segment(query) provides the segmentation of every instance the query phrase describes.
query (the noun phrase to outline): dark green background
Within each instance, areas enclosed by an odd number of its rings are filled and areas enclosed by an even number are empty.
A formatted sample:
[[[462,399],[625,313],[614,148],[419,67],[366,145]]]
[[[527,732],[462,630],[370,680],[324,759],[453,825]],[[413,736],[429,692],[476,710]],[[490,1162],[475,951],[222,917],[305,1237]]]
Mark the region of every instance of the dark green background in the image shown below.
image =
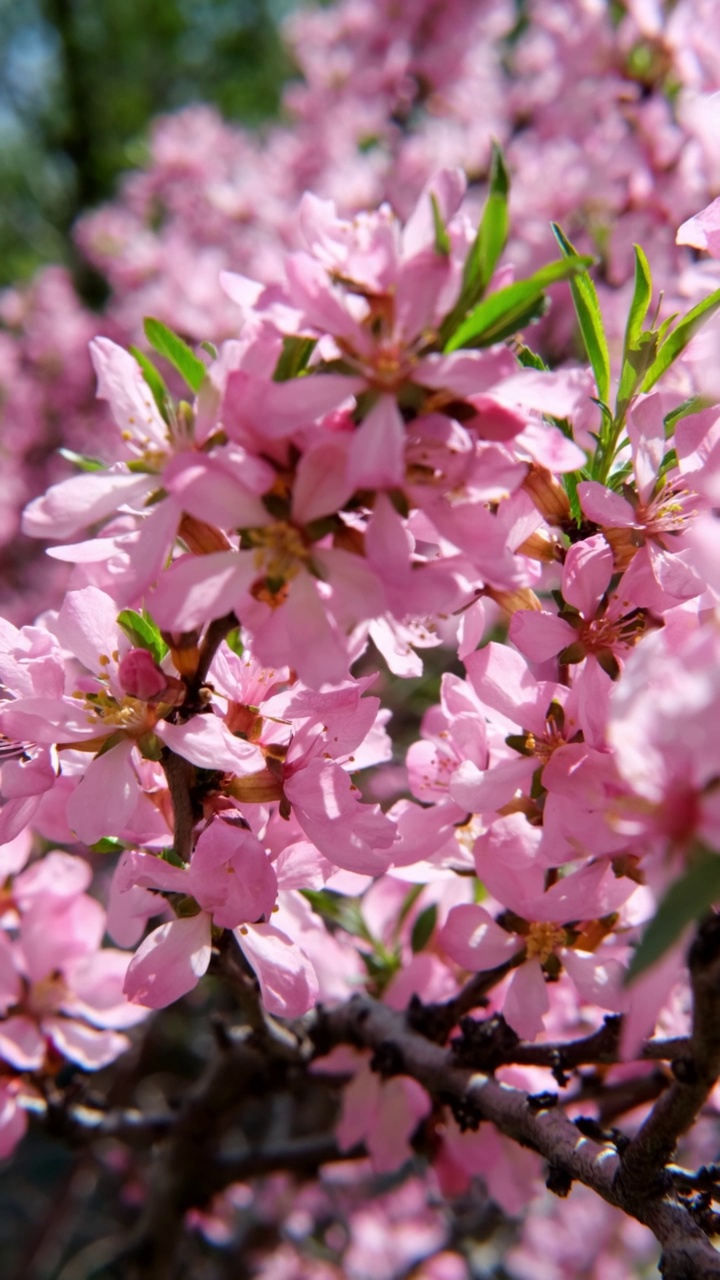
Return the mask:
[[[294,5],[292,0],[113,0],[0,0],[0,286],[27,279],[42,262],[73,262],[68,232],[78,213],[111,197],[119,172],[143,162],[148,122],[155,116],[193,102],[213,102],[226,118],[254,125],[278,113],[282,85],[294,70],[278,33],[278,20]]]

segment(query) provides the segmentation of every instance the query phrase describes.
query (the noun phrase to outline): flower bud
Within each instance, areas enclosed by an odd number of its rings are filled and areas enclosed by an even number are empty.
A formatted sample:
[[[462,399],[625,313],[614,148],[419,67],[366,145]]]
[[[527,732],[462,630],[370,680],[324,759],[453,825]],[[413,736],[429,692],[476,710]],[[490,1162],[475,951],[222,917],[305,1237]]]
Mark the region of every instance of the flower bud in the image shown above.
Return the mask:
[[[532,464],[524,481],[522,487],[531,497],[536,507],[551,525],[563,525],[571,516],[570,507],[567,495],[561,483],[545,468],[537,464]]]
[[[124,693],[141,701],[147,702],[161,694],[168,684],[168,677],[155,662],[148,650],[137,648],[129,651],[118,665],[118,680]]]

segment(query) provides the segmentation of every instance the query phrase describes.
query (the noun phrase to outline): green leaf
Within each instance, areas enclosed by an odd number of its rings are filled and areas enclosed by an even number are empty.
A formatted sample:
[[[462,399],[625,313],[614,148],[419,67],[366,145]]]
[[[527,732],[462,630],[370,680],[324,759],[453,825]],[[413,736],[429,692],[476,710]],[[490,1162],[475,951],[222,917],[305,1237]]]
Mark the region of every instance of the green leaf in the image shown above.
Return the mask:
[[[197,392],[203,382],[206,372],[205,366],[182,339],[160,321],[151,317],[145,317],[144,330],[146,338],[155,351],[169,361],[182,376],[192,391]]]
[[[164,419],[168,421],[168,407],[171,402],[170,394],[162,376],[147,355],[134,346],[130,346],[130,351],[141,369],[144,378],[152,394],[157,407]]]
[[[667,440],[672,437],[677,422],[686,417],[692,415],[712,406],[712,401],[699,395],[694,395],[683,402],[664,417],[665,435]]]
[[[435,250],[440,256],[449,257],[451,249],[451,245],[447,230],[443,221],[438,201],[435,194],[432,192],[430,196],[432,208],[434,228],[434,238]]]
[[[240,628],[235,626],[225,637],[225,641],[231,651],[238,656],[242,656],[244,649],[240,634]]]
[[[571,514],[578,527],[582,525],[584,518],[577,492],[578,485],[582,480],[586,478],[580,471],[566,473],[563,478],[564,485],[570,508]]]
[[[508,209],[509,177],[500,147],[493,143],[488,196],[474,241],[465,260],[460,294],[454,306],[441,325],[439,333],[440,343],[444,346],[468,312],[482,297],[494,273],[495,267],[506,243],[508,231]]]
[[[150,652],[155,662],[159,664],[168,651],[168,647],[163,640],[159,629],[147,612],[139,613],[131,609],[123,609],[118,616],[117,622],[134,647],[145,649]]]
[[[544,303],[544,290],[551,284],[574,277],[586,271],[593,261],[589,256],[565,258],[549,264],[525,280],[518,281],[492,294],[478,304],[445,345],[445,352],[451,352],[463,347],[490,345],[515,332],[531,318],[535,318],[540,313]]]
[[[124,843],[118,839],[113,837],[104,837],[88,847],[91,851],[98,854],[108,854],[121,852],[125,847]]]
[[[623,358],[624,363],[628,352],[636,347],[642,333],[652,295],[652,278],[647,258],[639,245],[634,244],[635,260],[635,270],[634,291],[627,322],[624,341]]]
[[[301,890],[302,894],[310,904],[315,912],[331,924],[341,928],[353,936],[357,936],[374,945],[374,940],[363,920],[358,900],[324,889],[322,890]]]
[[[502,152],[497,143],[493,142],[489,194],[483,212],[476,237],[465,264],[463,276],[463,291],[474,293],[476,298],[482,296],[493,275],[497,263],[506,244],[508,231],[508,201],[510,182]]]
[[[607,403],[610,395],[610,358],[597,293],[593,282],[588,275],[579,275],[571,280],[571,289],[576,313],[585,348],[593,370],[599,399]],[[577,257],[576,250],[557,224],[552,223],[552,230],[561,249],[566,258]]]
[[[659,906],[655,915],[648,925],[634,954],[626,979],[626,985],[660,959],[678,939],[685,927],[693,921],[701,918],[714,903],[720,901],[720,855],[698,844],[693,848],[690,865],[682,877],[672,884]]]
[[[95,472],[106,469],[106,464],[99,460],[78,453],[72,450],[63,447],[58,449],[58,453],[82,472]]]
[[[548,371],[549,367],[543,359],[543,358],[522,343],[518,343],[515,349],[515,354],[520,364],[524,367],[529,367],[541,371]]]
[[[287,381],[297,377],[305,371],[310,357],[316,345],[317,340],[313,338],[292,336],[283,338],[282,349],[272,376],[274,381],[279,382]]]
[[[423,890],[423,886],[420,883],[411,887],[402,903],[397,919],[397,926],[395,932],[395,937],[398,934],[407,916]]]
[[[720,288],[690,310],[668,336],[659,348],[657,355],[642,384],[642,392],[648,392],[682,352],[705,322],[720,308]]]
[[[658,347],[658,333],[651,330],[640,334],[635,345],[627,351],[624,359],[616,404],[615,417],[616,424],[621,424],[624,420],[628,407],[656,358]]]
[[[415,920],[411,933],[411,947],[414,955],[422,951],[432,936],[437,920],[437,905],[433,903],[424,909]]]

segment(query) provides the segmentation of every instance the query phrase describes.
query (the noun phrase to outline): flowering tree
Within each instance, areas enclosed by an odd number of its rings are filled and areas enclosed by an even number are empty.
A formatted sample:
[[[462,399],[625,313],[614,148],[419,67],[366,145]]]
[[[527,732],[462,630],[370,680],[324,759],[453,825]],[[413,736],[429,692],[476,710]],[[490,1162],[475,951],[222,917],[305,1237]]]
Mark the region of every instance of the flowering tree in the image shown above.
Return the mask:
[[[65,596],[30,625],[0,622],[2,700],[0,1153],[10,1156],[31,1121],[85,1150],[116,1179],[122,1223],[67,1274],[189,1276],[186,1232],[199,1231],[255,1276],[403,1276],[448,1280],[481,1274],[470,1240],[492,1234],[492,1204],[524,1223],[504,1249],[503,1265],[514,1278],[653,1274],[657,1261],[666,1280],[718,1276],[717,1078],[720,1073],[720,819],[718,490],[720,418],[702,348],[720,304],[720,288],[666,312],[640,247],[623,311],[591,282],[594,259],[555,223],[556,259],[524,262],[508,232],[508,163],[495,145],[483,211],[468,210],[464,172],[444,167],[431,175],[404,220],[389,204],[347,218],[330,198],[305,194],[296,208],[296,242],[261,280],[226,269],[218,330],[146,317],[142,347],[95,336],[89,347],[107,428],[23,513],[23,530],[71,568]],[[151,1049],[184,1007],[196,1055],[173,1102]],[[547,289],[566,291],[583,359],[555,362]],[[680,244],[720,257],[717,201],[674,226]],[[417,724],[396,689],[433,669],[443,673]],[[460,1229],[462,1196],[476,1216]]]

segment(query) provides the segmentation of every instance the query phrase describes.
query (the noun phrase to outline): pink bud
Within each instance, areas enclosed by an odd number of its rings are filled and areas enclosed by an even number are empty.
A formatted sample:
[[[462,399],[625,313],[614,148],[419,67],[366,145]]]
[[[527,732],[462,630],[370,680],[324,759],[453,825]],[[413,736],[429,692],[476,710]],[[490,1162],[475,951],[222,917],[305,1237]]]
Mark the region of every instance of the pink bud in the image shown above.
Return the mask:
[[[168,683],[168,677],[155,662],[148,650],[137,648],[129,651],[119,664],[118,677],[121,688],[125,694],[143,701],[148,701],[162,693]]]

